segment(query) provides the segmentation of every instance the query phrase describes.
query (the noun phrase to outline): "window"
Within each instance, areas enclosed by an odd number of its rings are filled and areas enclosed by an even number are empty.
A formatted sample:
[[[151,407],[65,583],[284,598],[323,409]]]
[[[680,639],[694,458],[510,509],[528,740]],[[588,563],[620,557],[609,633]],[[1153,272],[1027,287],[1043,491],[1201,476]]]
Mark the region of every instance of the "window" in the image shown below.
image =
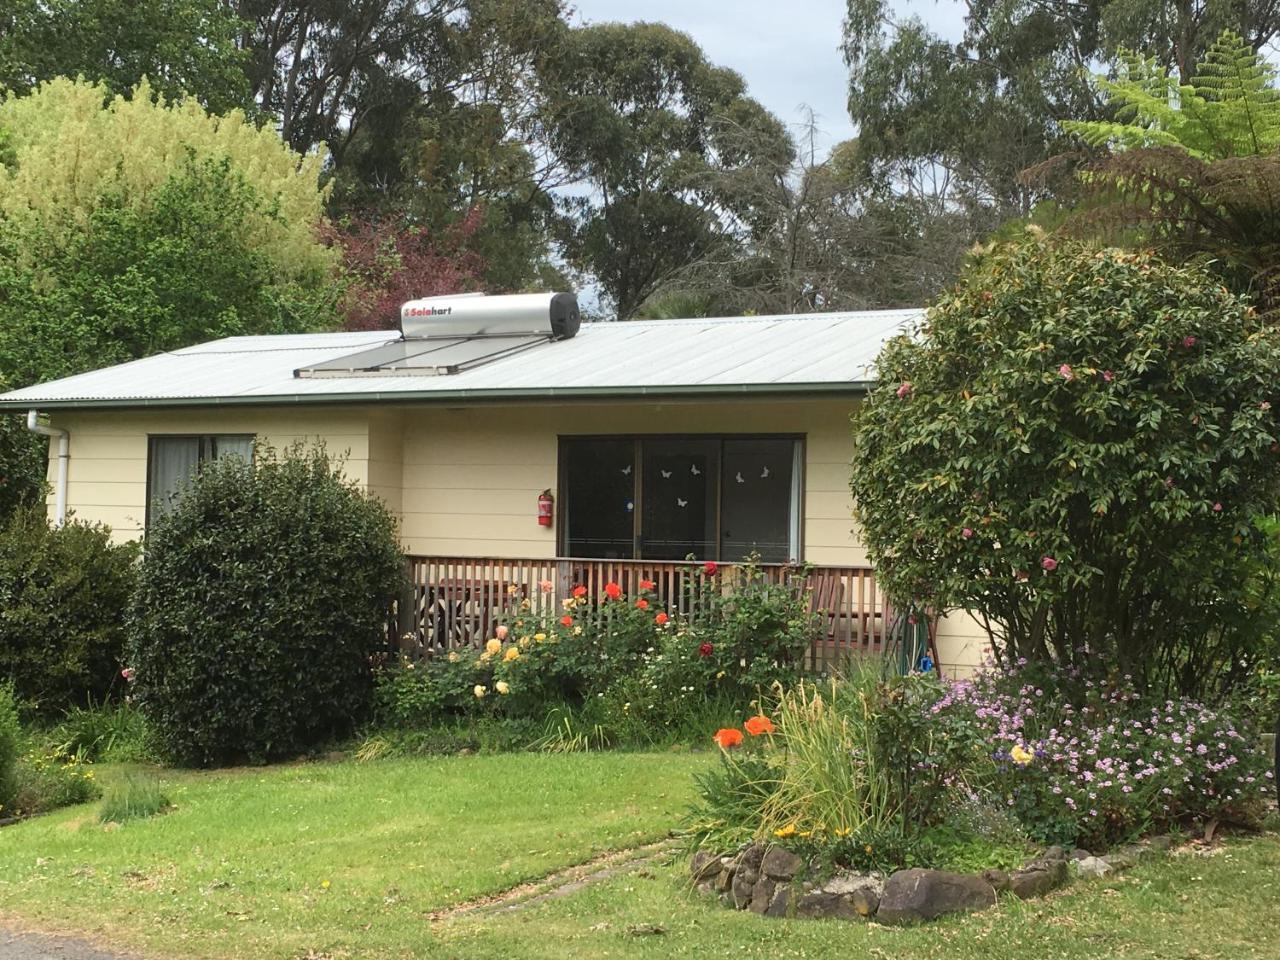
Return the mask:
[[[688,437],[564,438],[561,443],[562,539],[564,555],[583,558],[677,560],[690,556],[734,562],[756,552],[764,562],[785,562],[799,557],[801,442],[795,437],[695,436]]]
[[[149,441],[148,458],[147,522],[171,509],[186,482],[198,472],[203,462],[234,454],[246,460],[252,459],[253,435],[206,435],[202,436],[152,436]]]

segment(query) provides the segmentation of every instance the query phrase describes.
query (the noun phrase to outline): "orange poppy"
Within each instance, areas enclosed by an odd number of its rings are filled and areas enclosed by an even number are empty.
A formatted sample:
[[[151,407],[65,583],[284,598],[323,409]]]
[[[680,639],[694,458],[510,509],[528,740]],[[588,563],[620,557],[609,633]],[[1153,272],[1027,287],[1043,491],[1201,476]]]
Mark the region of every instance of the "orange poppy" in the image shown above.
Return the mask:
[[[745,722],[744,726],[747,732],[752,736],[759,736],[765,734],[771,734],[775,732],[775,726],[769,718],[763,715],[757,715],[750,718]]]
[[[743,740],[743,735],[741,731],[735,728],[721,728],[713,737],[713,741],[719,745],[722,749],[728,749],[740,745]]]
[[[566,614],[560,618],[560,624],[567,627],[572,625],[574,621],[571,615]]]
[[[636,601],[635,605],[637,609],[643,610],[648,608],[649,602],[645,599],[641,598]]]
[[[610,582],[605,585],[604,590],[605,594],[611,599],[615,600],[620,598],[622,594],[622,588],[615,582]]]

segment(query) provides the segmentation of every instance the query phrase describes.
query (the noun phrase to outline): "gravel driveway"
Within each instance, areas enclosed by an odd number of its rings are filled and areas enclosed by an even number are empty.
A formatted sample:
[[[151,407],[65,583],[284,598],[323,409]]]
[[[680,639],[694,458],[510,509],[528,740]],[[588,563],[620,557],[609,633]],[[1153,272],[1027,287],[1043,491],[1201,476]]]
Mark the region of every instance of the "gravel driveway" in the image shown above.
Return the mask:
[[[77,939],[19,932],[0,926],[0,960],[132,960],[128,955],[105,950],[86,941]]]

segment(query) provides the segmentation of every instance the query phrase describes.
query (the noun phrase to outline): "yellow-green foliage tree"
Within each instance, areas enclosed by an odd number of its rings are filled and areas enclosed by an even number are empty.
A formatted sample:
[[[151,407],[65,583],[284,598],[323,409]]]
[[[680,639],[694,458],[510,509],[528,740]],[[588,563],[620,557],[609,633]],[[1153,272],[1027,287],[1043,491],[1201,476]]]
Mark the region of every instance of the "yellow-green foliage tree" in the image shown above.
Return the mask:
[[[231,169],[251,188],[263,206],[245,221],[247,247],[265,252],[281,278],[301,279],[329,269],[333,253],[316,239],[315,228],[322,218],[325,192],[319,185],[326,154],[320,149],[303,157],[291,150],[269,126],[258,128],[238,110],[214,117],[192,100],[169,104],[144,81],[129,97],[113,96],[99,84],[60,78],[45,83],[27,96],[10,97],[0,104],[0,125],[6,132],[11,163],[0,170],[0,218],[5,228],[36,228],[49,242],[64,242],[69,233],[83,231],[104,197],[115,196],[127,207],[144,207],[160,187],[190,161],[229,161]]]
[[[0,162],[0,375],[15,387],[228,335],[292,332],[334,326],[338,256],[321,238],[325,192],[320,183],[324,155],[318,151],[304,156],[291,151],[270,128],[258,128],[236,110],[222,117],[207,114],[196,102],[169,103],[141,84],[130,97],[111,97],[102,86],[57,78],[27,95],[0,102],[0,128],[6,132]]]

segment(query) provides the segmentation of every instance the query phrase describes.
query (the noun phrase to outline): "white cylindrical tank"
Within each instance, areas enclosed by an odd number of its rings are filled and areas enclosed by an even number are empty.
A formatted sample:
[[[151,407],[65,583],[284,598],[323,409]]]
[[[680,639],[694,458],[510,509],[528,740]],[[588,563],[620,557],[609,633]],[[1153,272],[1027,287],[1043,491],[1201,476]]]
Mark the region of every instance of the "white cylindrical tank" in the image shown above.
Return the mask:
[[[401,328],[404,338],[502,336],[546,336],[555,339],[568,339],[575,335],[581,323],[576,296],[571,293],[540,293],[496,296],[469,294],[437,297],[408,301],[401,307]]]

